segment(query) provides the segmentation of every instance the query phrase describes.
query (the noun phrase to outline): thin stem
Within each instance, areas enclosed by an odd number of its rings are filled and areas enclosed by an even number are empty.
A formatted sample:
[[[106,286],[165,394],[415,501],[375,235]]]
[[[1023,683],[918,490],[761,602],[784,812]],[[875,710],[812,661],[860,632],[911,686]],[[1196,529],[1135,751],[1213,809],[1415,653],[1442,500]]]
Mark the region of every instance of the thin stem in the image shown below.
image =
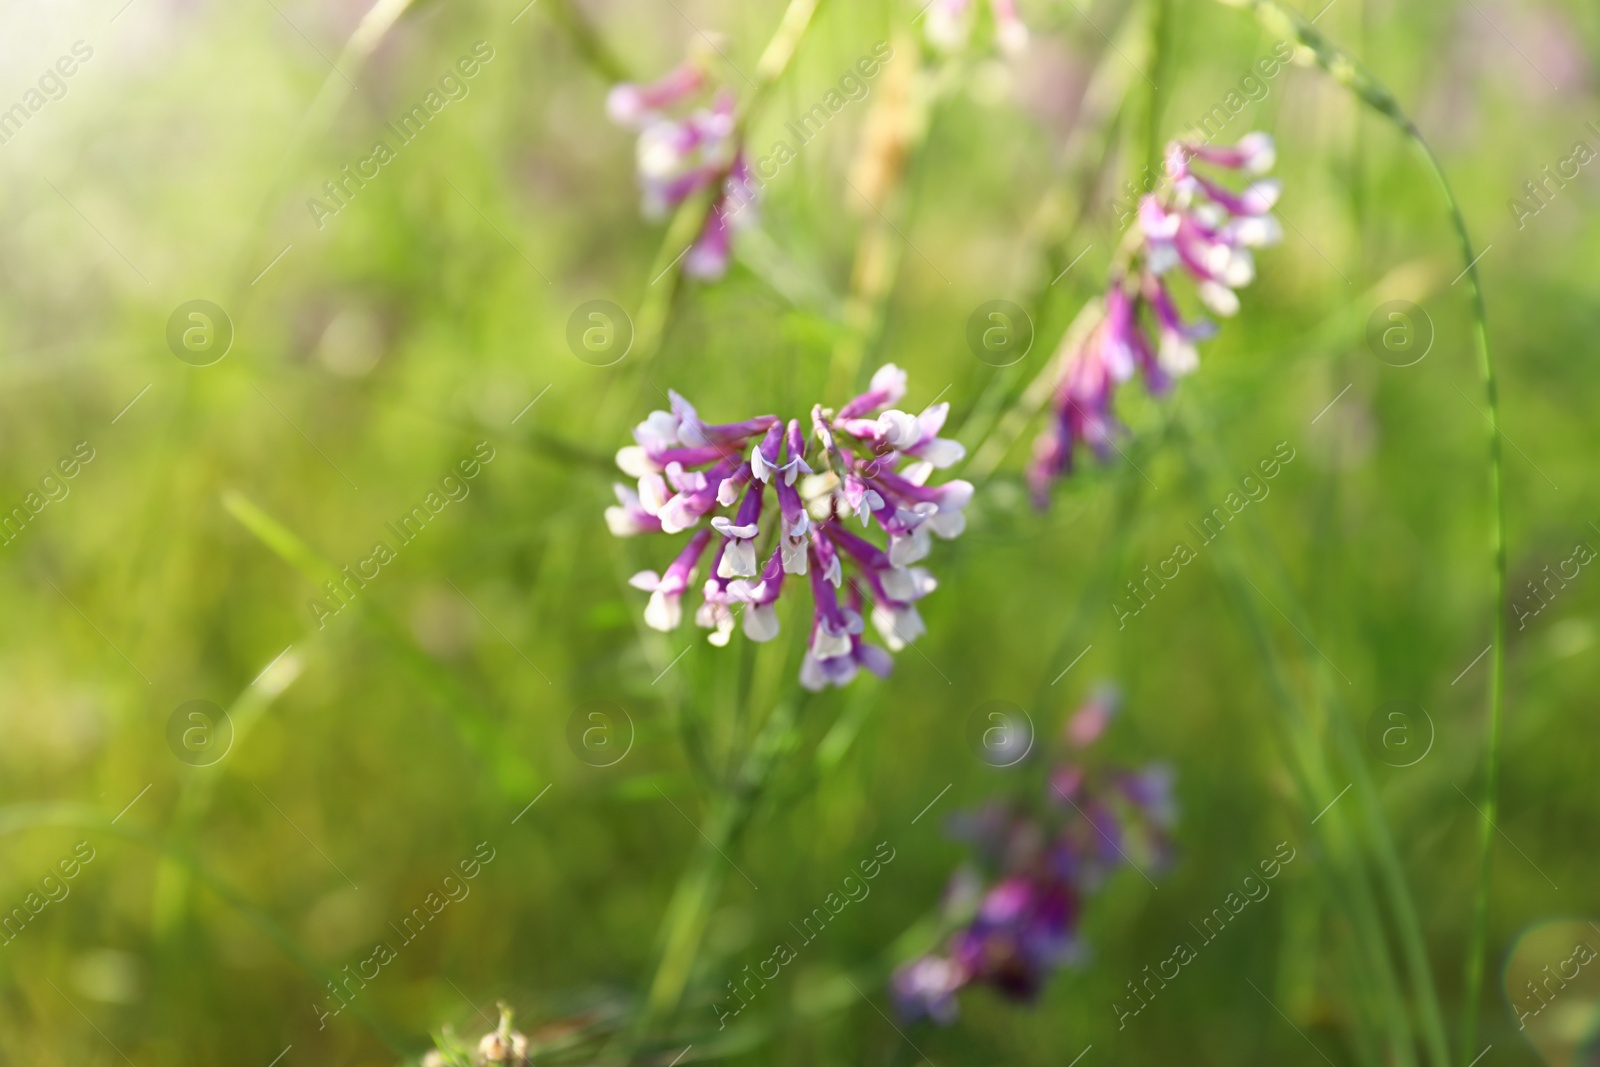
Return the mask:
[[[1328,850],[1332,874],[1340,887],[1335,902],[1345,911],[1360,943],[1352,958],[1367,969],[1365,980],[1351,992],[1357,1007],[1374,1017],[1384,1013],[1394,1062],[1415,1063],[1410,1023],[1384,936],[1383,927],[1359,847],[1353,839],[1344,814],[1335,807],[1313,829]],[[1334,785],[1308,709],[1286,673],[1283,658],[1272,638],[1273,625],[1262,606],[1259,592],[1251,588],[1243,564],[1243,549],[1230,538],[1220,537],[1215,541],[1214,562],[1232,603],[1268,669],[1267,675],[1283,708],[1297,711],[1275,721],[1306,811],[1321,809],[1335,798],[1338,788]],[[1181,449],[1199,485],[1217,481],[1217,464],[1208,443],[1211,435],[1191,433],[1185,430],[1188,447]],[[1182,417],[1174,415],[1174,422],[1183,425]]]
[[[692,974],[709,919],[720,898],[723,885],[734,862],[729,855],[748,826],[778,758],[788,750],[787,739],[805,700],[805,695],[784,700],[769,715],[707,827],[695,860],[677,886],[665,920],[661,956],[633,1035],[634,1047],[649,1039],[651,1029],[677,1012]]]
[[[907,74],[896,68],[875,106],[868,130],[877,122],[886,133],[864,136],[865,151],[878,153],[884,174],[876,188],[852,189],[855,202],[867,201],[869,217],[857,242],[849,289],[842,311],[843,330],[833,346],[826,374],[826,396],[847,395],[856,386],[867,347],[880,339],[887,305],[904,259],[903,241],[893,219],[905,225],[911,206],[906,179],[931,139],[938,97],[959,87],[963,78],[959,72],[943,77],[933,76],[917,65]],[[909,55],[907,62],[917,64],[919,59],[916,48],[902,37],[895,43]]]
[[[1048,390],[1065,368],[1060,358],[1077,344],[1063,341],[1040,374],[1024,383],[1019,393],[1014,387],[1025,369],[1019,363],[1013,375],[995,375],[968,415],[958,437],[976,442],[971,450],[975,457],[968,469],[982,472],[976,483],[991,475],[1049,395]],[[1070,198],[1075,205],[1069,222],[1056,221],[1060,191],[1054,188],[1046,193],[1033,214],[1029,230],[1050,235],[1040,242],[1040,256],[1050,264],[1048,275],[1037,282],[1028,302],[1029,312],[1041,327],[1053,287],[1072,264],[1074,243],[1069,243],[1082,229],[1105,178],[1107,167],[1083,162]],[[1109,161],[1126,113],[1130,77],[1125,63],[1109,61],[1115,55],[1108,47],[1095,67],[1081,105],[1082,117],[1061,152],[1068,159]],[[1064,333],[1072,337],[1089,308],[1081,308]],[[1098,128],[1101,134],[1090,146],[1088,129]],[[1109,101],[1122,101],[1114,107]]]
[[[1498,795],[1498,783],[1504,699],[1504,655],[1507,606],[1507,565],[1505,505],[1503,490],[1503,459],[1499,423],[1498,386],[1488,340],[1486,310],[1475,256],[1466,224],[1445,172],[1431,148],[1413,132],[1413,139],[1426,157],[1444,195],[1460,246],[1471,288],[1479,366],[1487,400],[1493,567],[1495,582],[1486,763],[1479,837],[1479,873],[1474,905],[1473,932],[1468,954],[1464,1011],[1462,1056],[1465,1060],[1475,1055],[1477,1024],[1487,951],[1489,886]]]
[[[1097,298],[1087,302],[1065,331],[1056,353],[1027,387],[1017,404],[1010,408],[974,450],[974,457],[967,469],[968,478],[976,485],[987,480],[1037,413],[1045,407],[1070,362],[1090,333],[1102,319],[1103,303]]]
[[[1164,99],[1159,83],[1166,80],[1165,73],[1171,57],[1171,42],[1173,14],[1173,0],[1152,0],[1150,32],[1149,90],[1147,97],[1145,140],[1145,163],[1152,172],[1160,173],[1164,155],[1161,134],[1161,121]]]
[[[1443,1020],[1428,963],[1421,925],[1376,789],[1364,763],[1345,708],[1340,687],[1333,682],[1327,662],[1319,656],[1310,661],[1321,693],[1330,710],[1331,731],[1342,761],[1351,774],[1357,802],[1361,804],[1379,881],[1387,896],[1400,943],[1399,947],[1413,992],[1421,1033],[1435,1067],[1445,1067],[1449,1060]],[[1248,522],[1244,527],[1254,543],[1249,556],[1272,569],[1279,591],[1275,600],[1302,634],[1308,635],[1316,631],[1309,614],[1290,581],[1287,568],[1258,523]]]
[[[282,193],[311,140],[325,132],[354,88],[352,81],[387,34],[411,5],[414,0],[376,0],[346,42],[308,110],[301,119],[259,204],[251,227],[241,245],[228,305],[237,318],[253,290],[247,281],[258,268],[261,255],[260,244]]]
[[[638,366],[647,366],[657,353],[665,333],[684,255],[704,225],[711,203],[723,183],[719,180],[684,202],[675,215],[650,270],[650,278],[644,300],[639,310],[634,349]],[[740,115],[735,140],[741,142],[750,123],[768,97],[775,83],[789,66],[822,0],[791,0],[775,33],[758,60],[755,87]]]
[[[1117,547],[1105,554],[1105,565],[1079,599],[1078,610],[1061,633],[1053,650],[1045,661],[1046,669],[1035,691],[1032,707],[1042,709],[1048,700],[1051,690],[1062,677],[1055,669],[1075,652],[1075,640],[1091,630],[1093,616],[1103,616],[1105,603],[1111,599],[1117,576],[1126,572],[1135,541],[1133,534],[1138,508],[1146,483],[1129,464],[1121,473],[1106,542]],[[1152,451],[1160,447],[1161,441],[1152,444]]]
[[[1231,6],[1247,8],[1270,31],[1290,36],[1313,55],[1318,65],[1373,109],[1389,118],[1420,150],[1443,195],[1451,225],[1457,237],[1470,288],[1473,311],[1475,345],[1488,408],[1490,509],[1494,595],[1485,776],[1479,833],[1479,865],[1473,912],[1473,927],[1466,960],[1461,1057],[1467,1063],[1476,1056],[1477,1027],[1487,952],[1489,889],[1498,788],[1499,757],[1504,705],[1504,637],[1507,596],[1507,571],[1502,447],[1500,442],[1498,386],[1488,338],[1486,309],[1474,251],[1465,220],[1442,164],[1393,96],[1362,64],[1326,40],[1314,27],[1273,0],[1218,0]]]
[[[719,183],[714,184],[687,198],[675,213],[649,269],[650,273],[636,318],[633,365],[647,369],[657,353],[664,337],[674,299],[677,293],[682,260],[703,227]]]
[[[595,72],[608,81],[617,82],[630,80],[630,74],[626,66],[609,47],[587,19],[570,0],[550,0],[551,16],[567,34],[576,52]]]
[[[820,0],[791,0],[777,30],[758,60],[756,71],[756,88],[747,110],[747,115],[755,112],[790,65],[801,41],[822,1]]]

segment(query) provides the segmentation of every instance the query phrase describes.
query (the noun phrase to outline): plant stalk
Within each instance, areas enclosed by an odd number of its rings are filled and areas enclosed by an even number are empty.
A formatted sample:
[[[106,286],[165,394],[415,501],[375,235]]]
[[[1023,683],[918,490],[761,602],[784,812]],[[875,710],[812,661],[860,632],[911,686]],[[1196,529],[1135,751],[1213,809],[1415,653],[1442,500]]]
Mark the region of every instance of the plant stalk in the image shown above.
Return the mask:
[[[1507,604],[1507,568],[1503,482],[1503,450],[1500,442],[1498,388],[1488,337],[1486,308],[1474,249],[1462,212],[1441,162],[1393,96],[1362,64],[1331,43],[1310,24],[1274,0],[1218,0],[1226,5],[1248,9],[1268,30],[1290,37],[1311,54],[1316,64],[1373,109],[1391,120],[1420,150],[1444,197],[1450,224],[1458,240],[1471,295],[1475,344],[1488,410],[1491,553],[1494,593],[1485,766],[1478,845],[1479,859],[1472,928],[1465,968],[1461,1058],[1468,1064],[1479,1054],[1475,1049],[1487,951],[1489,890],[1497,805],[1501,737],[1504,708],[1504,645]]]

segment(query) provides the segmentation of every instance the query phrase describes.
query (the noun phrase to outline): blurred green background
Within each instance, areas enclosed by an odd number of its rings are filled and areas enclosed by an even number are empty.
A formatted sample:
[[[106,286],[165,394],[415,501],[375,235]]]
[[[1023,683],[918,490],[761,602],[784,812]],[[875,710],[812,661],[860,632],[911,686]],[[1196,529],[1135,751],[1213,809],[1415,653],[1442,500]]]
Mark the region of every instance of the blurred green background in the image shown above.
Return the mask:
[[[893,361],[910,370],[912,411],[942,395],[969,450],[1044,365],[1067,322],[1098,291],[1119,233],[1113,201],[1152,150],[1223,100],[1276,42],[1244,13],[1213,3],[1022,3],[1032,46],[1006,60],[982,31],[953,59],[923,45],[915,3],[826,1],[749,129],[758,154],[880,40],[896,48],[882,76],[773,180],[726,279],[710,285],[660,277],[665,225],[640,219],[631,134],[605,120],[608,73],[653,79],[713,32],[732,67],[751,72],[786,6],[775,1],[418,2],[356,44],[364,1],[14,0],[2,12],[0,105],[27,111],[0,151],[0,504],[57,494],[9,540],[0,583],[0,902],[20,905],[82,840],[95,856],[0,952],[0,1062],[23,1064],[391,1064],[419,1054],[442,1025],[476,1035],[504,997],[527,1029],[629,1005],[647,982],[673,887],[698,854],[721,772],[794,681],[784,645],[708,647],[700,630],[646,631],[628,574],[669,562],[667,539],[614,540],[604,528],[615,450],[671,387],[718,421],[843,401],[831,380]],[[1274,728],[1287,710],[1242,616],[1254,609],[1285,675],[1322,726],[1343,718],[1359,739],[1386,700],[1425,708],[1433,744],[1407,768],[1379,745],[1327,754],[1339,783],[1370,773],[1419,907],[1452,1041],[1458,1032],[1478,828],[1491,613],[1485,423],[1462,269],[1438,194],[1415,149],[1317,70],[1297,65],[1273,78],[1219,139],[1262,128],[1277,135],[1286,238],[1171,403],[1125,392],[1126,460],[1084,465],[1039,515],[1020,482],[1030,428],[978,493],[966,536],[935,548],[927,636],[896,656],[895,673],[809,700],[779,774],[726,873],[679,1031],[695,1051],[744,1063],[1063,1063],[1274,1062],[1357,1062],[1340,906]],[[1338,0],[1316,22],[1388,83],[1450,170],[1479,249],[1502,385],[1512,596],[1599,535],[1596,163],[1524,213],[1508,204],[1582,143],[1600,150],[1593,4]],[[1013,786],[967,747],[967,716],[988,699],[1023,705],[1044,743],[1096,682],[1124,689],[1111,755],[1174,764],[1182,812],[1177,863],[1152,886],[1126,870],[1092,900],[1082,927],[1092,954],[1028,1009],[970,990],[955,1027],[891,1027],[884,976],[916,943],[963,851],[940,832],[945,815]],[[1518,1031],[1497,974],[1520,931],[1552,918],[1596,918],[1596,576],[1586,567],[1535,617],[1509,623],[1506,727],[1482,1032],[1488,1065],[1543,1062]],[[766,995],[745,1046],[718,1045],[708,999],[885,839],[898,858]],[[1111,1002],[1284,839],[1305,857],[1138,1019],[1119,1032]],[[1281,441],[1297,454],[1259,503],[1121,631],[1109,600]],[[479,43],[492,54],[448,107],[320,228],[306,204]],[[473,451],[494,458],[346,610],[318,625],[319,567],[353,565]],[[342,1014],[318,1027],[328,977],[369,952],[483,841],[495,858]],[[564,338],[573,309],[594,298],[668,312],[660,346],[599,368],[576,358]],[[967,316],[993,298],[1028,307],[1038,336],[1026,360],[998,370],[967,349]],[[599,699],[627,710],[633,746],[614,767],[590,767],[567,741],[575,708]],[[168,349],[168,319],[193,299],[221,306],[234,336],[219,363],[191,367]],[[1393,367],[1367,344],[1369,318],[1394,299],[1419,305],[1434,341],[1419,363]],[[231,710],[225,755],[196,767],[168,739],[176,708],[197,699]],[[886,257],[882,301],[851,309],[863,244]],[[701,730],[716,773],[700,773],[679,744],[686,725]],[[1218,570],[1232,558],[1262,599],[1240,607]],[[755,700],[735,706],[739,671],[753,671]],[[40,82],[81,41],[73,75]],[[45,480],[79,447],[76,476]]]

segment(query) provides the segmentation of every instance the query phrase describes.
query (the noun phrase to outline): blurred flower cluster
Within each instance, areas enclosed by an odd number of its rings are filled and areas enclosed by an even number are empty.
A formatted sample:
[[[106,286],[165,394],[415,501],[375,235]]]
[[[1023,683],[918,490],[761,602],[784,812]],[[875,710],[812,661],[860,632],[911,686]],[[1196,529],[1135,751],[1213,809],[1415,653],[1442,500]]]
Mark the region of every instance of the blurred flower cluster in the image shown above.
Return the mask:
[[[966,45],[976,17],[974,0],[932,0],[924,10],[926,35],[930,43],[939,50],[949,52],[958,51]],[[1029,40],[1029,34],[1017,11],[1015,0],[989,0],[994,20],[996,38],[1002,51],[1009,55],[1017,55],[1025,49]]]
[[[1050,769],[1043,797],[1030,802],[996,801],[952,819],[951,835],[970,844],[974,858],[952,876],[943,905],[946,922],[956,927],[942,950],[905,962],[890,979],[899,1012],[910,1021],[926,1017],[945,1025],[957,1018],[957,992],[972,984],[990,985],[1010,1000],[1034,1000],[1053,971],[1083,956],[1077,930],[1082,904],[1121,865],[1135,866],[1147,873],[1168,863],[1171,849],[1168,833],[1176,818],[1170,769],[1155,763],[1138,770],[1090,765],[1082,756],[1114,717],[1119,697],[1108,688],[1093,696],[1069,721],[1062,735],[1069,756]]]
[[[609,92],[606,109],[613,122],[639,132],[636,151],[638,179],[643,193],[643,212],[651,219],[660,218],[708,188],[717,187],[698,235],[683,260],[683,269],[691,276],[708,280],[722,277],[730,259],[732,229],[752,217],[743,211],[757,195],[744,151],[733,92],[724,87],[715,87],[709,64],[696,56],[649,85],[621,83]]]
[[[935,404],[917,416],[895,408],[906,392],[906,372],[891,364],[878,369],[867,390],[834,412],[817,404],[811,412],[812,461],[800,421],[766,414],[732,424],[707,424],[682,396],[670,394],[671,411],[656,411],[633,431],[636,444],[618,451],[617,464],[638,486],[615,485],[619,503],[605,513],[614,535],[686,532],[707,520],[663,573],[641,571],[630,584],[651,594],[644,618],[653,629],[672,631],[682,619],[681,598],[690,589],[703,555],[711,554],[696,620],[716,645],[726,645],[740,613],[745,636],[761,643],[779,634],[776,604],[789,574],[808,580],[813,598],[810,638],[799,678],[811,690],[849,683],[862,666],[883,677],[892,669],[887,652],[862,640],[866,610],[889,649],[897,650],[926,632],[914,603],[937,587],[934,577],[917,563],[929,553],[933,536],[949,539],[962,533],[973,486],[961,480],[930,487],[929,475],[964,458],[962,445],[939,436],[949,404]],[[849,529],[851,519],[882,532],[881,545]],[[775,515],[764,506],[770,489],[778,507]]]
[[[1098,321],[1076,350],[1067,354],[1061,378],[1053,391],[1051,421],[1036,442],[1028,479],[1036,501],[1043,507],[1052,480],[1070,471],[1076,446],[1084,443],[1105,459],[1120,428],[1113,412],[1114,390],[1138,372],[1152,393],[1159,395],[1199,365],[1195,343],[1216,333],[1209,320],[1184,320],[1166,282],[1176,267],[1193,279],[1200,301],[1215,314],[1229,318],[1241,307],[1235,290],[1250,283],[1256,274],[1251,249],[1277,243],[1282,229],[1270,212],[1280,195],[1280,184],[1271,178],[1254,181],[1238,193],[1206,175],[1198,164],[1251,177],[1270,170],[1276,158],[1272,137],[1256,131],[1231,147],[1176,140],[1167,146],[1162,187],[1140,199],[1137,226],[1117,258]]]

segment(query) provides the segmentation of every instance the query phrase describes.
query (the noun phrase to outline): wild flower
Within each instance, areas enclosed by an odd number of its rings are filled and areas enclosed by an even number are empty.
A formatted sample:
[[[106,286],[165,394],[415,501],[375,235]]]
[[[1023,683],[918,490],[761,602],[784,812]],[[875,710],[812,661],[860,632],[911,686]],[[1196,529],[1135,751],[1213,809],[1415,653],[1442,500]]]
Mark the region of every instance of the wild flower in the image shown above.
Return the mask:
[[[1076,447],[1084,443],[1104,460],[1122,429],[1113,412],[1116,389],[1138,373],[1152,395],[1164,395],[1175,381],[1198,367],[1197,342],[1214,336],[1215,326],[1207,320],[1184,318],[1167,282],[1176,269],[1189,276],[1203,305],[1218,316],[1231,317],[1241,308],[1236,290],[1252,282],[1256,272],[1251,250],[1280,241],[1282,228],[1269,212],[1279,198],[1281,184],[1273,179],[1255,180],[1237,192],[1206,174],[1209,168],[1251,177],[1270,171],[1276,156],[1271,136],[1256,131],[1231,147],[1176,140],[1167,146],[1163,187],[1141,198],[1137,225],[1117,257],[1096,323],[1077,348],[1066,355],[1060,380],[1053,391],[1050,422],[1036,441],[1028,479],[1037,504],[1044,505],[1052,479],[1070,472]]]
[[[969,843],[974,860],[956,871],[944,897],[945,918],[957,925],[942,950],[905,962],[891,977],[892,992],[902,1015],[912,1021],[925,1017],[946,1025],[958,1015],[957,993],[971,984],[990,985],[1011,1001],[1033,1001],[1053,971],[1083,957],[1078,927],[1083,902],[1115,871],[1140,854],[1150,866],[1164,865],[1170,852],[1167,830],[1175,820],[1171,771],[1157,763],[1139,770],[1088,766],[1075,757],[1051,768],[1042,799],[1031,802],[996,801],[953,819],[951,835]],[[1113,690],[1101,690],[1076,712],[1062,733],[1067,748],[1080,752],[1094,744],[1116,712],[1117,698]]]
[[[651,595],[643,616],[650,627],[669,632],[682,621],[682,601],[708,555],[702,601],[694,617],[714,645],[726,645],[737,622],[752,641],[769,642],[781,630],[776,607],[788,577],[802,578],[811,591],[813,620],[799,679],[810,690],[848,684],[862,667],[883,677],[892,669],[889,654],[862,638],[868,614],[889,650],[898,650],[926,632],[915,603],[938,586],[930,571],[915,565],[929,554],[932,536],[950,540],[962,533],[973,486],[959,480],[929,486],[930,475],[965,458],[961,444],[938,436],[948,412],[948,403],[935,404],[917,416],[895,408],[906,392],[906,373],[891,363],[876,371],[867,390],[835,411],[816,405],[810,413],[810,445],[800,420],[764,415],[730,424],[707,424],[683,396],[670,393],[670,411],[655,411],[633,431],[636,444],[618,451],[617,465],[638,483],[614,486],[619,504],[606,510],[607,523],[615,536],[695,531],[663,573],[642,570],[630,582]]]
[[[925,11],[925,32],[929,42],[941,51],[954,52],[964,47],[970,35],[975,16],[973,0],[932,0]],[[1014,0],[989,0],[994,21],[996,38],[1002,51],[1013,56],[1021,53],[1027,46],[1029,39],[1027,27],[1021,20]]]
[[[685,273],[710,281],[724,275],[731,253],[732,230],[752,217],[744,211],[758,193],[746,159],[734,94],[724,87],[713,88],[711,75],[702,61],[691,59],[650,84],[618,83],[607,96],[607,113],[616,124],[638,131],[636,162],[645,216],[657,220],[708,188],[717,188],[698,235],[682,262]]]

